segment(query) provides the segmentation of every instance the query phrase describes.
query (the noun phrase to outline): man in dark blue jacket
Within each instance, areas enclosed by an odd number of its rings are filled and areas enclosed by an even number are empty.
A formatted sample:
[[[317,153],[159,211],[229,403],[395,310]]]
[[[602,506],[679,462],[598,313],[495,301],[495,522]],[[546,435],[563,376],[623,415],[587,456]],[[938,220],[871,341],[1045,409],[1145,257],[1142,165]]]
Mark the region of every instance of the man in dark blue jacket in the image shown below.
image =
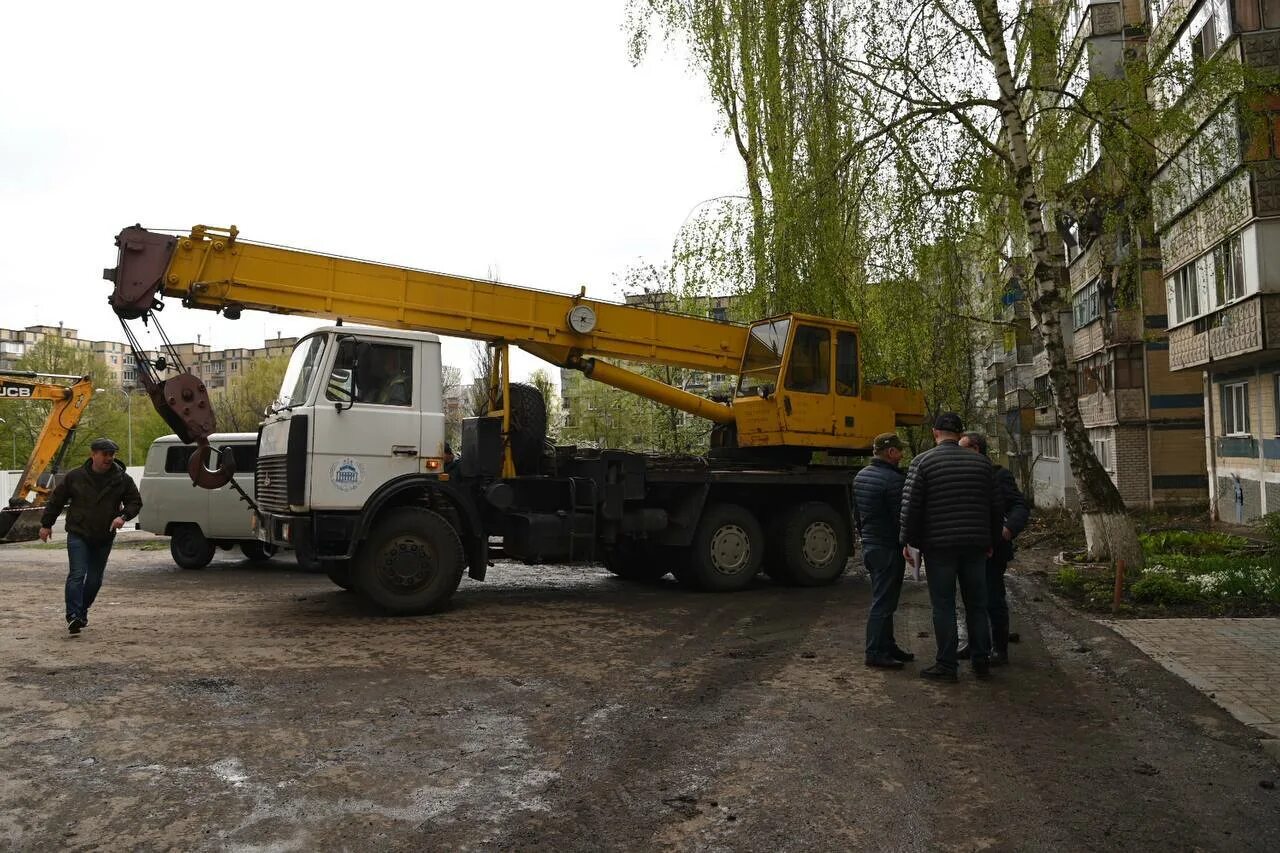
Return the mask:
[[[957,633],[955,593],[958,580],[966,612],[974,672],[980,678],[990,677],[991,636],[986,609],[985,561],[1001,538],[1004,519],[1002,499],[996,485],[993,467],[987,459],[958,445],[964,426],[959,415],[949,412],[939,415],[932,429],[937,446],[913,458],[904,485],[900,527],[902,546],[915,546],[923,552],[931,601],[937,653],[936,664],[920,672],[923,678],[953,682],[957,680]]]
[[[914,660],[914,655],[899,648],[894,637],[893,620],[902,587],[905,564],[899,544],[899,520],[904,476],[899,467],[904,451],[897,433],[884,433],[873,439],[873,461],[856,475],[853,487],[855,515],[861,541],[863,560],[872,584],[872,602],[866,630],[865,662],[867,666],[899,669],[907,661]]]
[[[1022,532],[1029,520],[1030,510],[1012,472],[1002,466],[995,466],[996,483],[1002,497],[1005,513],[1001,539],[986,562],[987,608],[991,629],[992,641],[991,666],[1007,665],[1010,621],[1005,582],[1005,573],[1015,551],[1014,538]],[[966,432],[959,442],[960,446],[976,451],[989,459],[987,435],[979,432]],[[966,659],[971,649],[965,644],[958,651],[958,658]]]

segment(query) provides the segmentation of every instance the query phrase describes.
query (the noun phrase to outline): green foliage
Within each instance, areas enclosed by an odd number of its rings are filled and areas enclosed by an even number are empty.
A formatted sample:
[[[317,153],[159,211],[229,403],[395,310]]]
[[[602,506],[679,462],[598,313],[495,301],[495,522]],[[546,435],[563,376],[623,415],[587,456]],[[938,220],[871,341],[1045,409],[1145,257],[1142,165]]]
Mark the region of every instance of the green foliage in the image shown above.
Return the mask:
[[[644,452],[705,453],[710,432],[709,422],[639,396],[609,387],[578,374],[571,374],[566,389],[568,405],[560,435],[561,442],[601,448],[626,449]],[[668,369],[626,364],[631,369],[672,384],[679,384],[674,378],[668,379]]]
[[[542,394],[546,411],[548,437],[554,439],[558,434],[560,426],[560,397],[555,381],[546,369],[538,368],[533,371],[526,380],[528,384],[533,385]]]
[[[1169,605],[1188,604],[1199,600],[1200,596],[1198,589],[1184,580],[1172,575],[1160,573],[1149,573],[1134,583],[1130,590],[1131,597],[1137,602],[1146,604]]]
[[[1072,595],[1078,594],[1083,591],[1086,580],[1086,576],[1079,568],[1069,566],[1059,569],[1055,579],[1058,586],[1065,592]]]
[[[73,376],[90,376],[95,388],[110,386],[111,372],[90,351],[73,346],[65,338],[49,335],[33,345],[17,362],[17,369],[45,374],[57,374]],[[0,400],[0,416],[6,420],[0,427],[0,459],[5,466],[21,469],[32,452],[35,441],[49,414],[51,404],[46,401],[26,401]],[[123,430],[117,430],[117,424],[123,426],[123,418],[118,418],[107,393],[99,393],[90,401],[64,458],[64,468],[78,464],[87,458],[89,444],[100,435],[124,436]],[[70,384],[73,380],[48,379],[39,381]]]
[[[222,432],[247,432],[256,431],[267,407],[278,397],[283,376],[289,360],[288,355],[251,359],[246,369],[234,379],[229,379],[227,387],[220,392],[211,395],[218,430]]]
[[[1167,530],[1141,534],[1139,538],[1147,555],[1161,555],[1174,554],[1197,555],[1224,554],[1240,550],[1250,545],[1246,539],[1228,534],[1201,531],[1179,530]]]
[[[1267,539],[1272,550],[1280,550],[1280,512],[1271,512],[1262,516],[1255,521],[1255,526]]]

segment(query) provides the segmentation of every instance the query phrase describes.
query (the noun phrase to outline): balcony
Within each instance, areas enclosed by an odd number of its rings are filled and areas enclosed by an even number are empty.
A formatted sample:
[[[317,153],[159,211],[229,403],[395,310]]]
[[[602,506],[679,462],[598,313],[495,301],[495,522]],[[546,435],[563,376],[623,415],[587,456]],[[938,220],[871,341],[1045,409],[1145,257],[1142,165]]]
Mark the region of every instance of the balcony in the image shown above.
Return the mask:
[[[1082,421],[1085,427],[1094,427],[1114,424],[1116,420],[1116,402],[1113,394],[1102,392],[1097,392],[1092,394],[1078,397],[1078,403]]]
[[[1249,362],[1248,356],[1266,351],[1280,350],[1280,294],[1267,293],[1252,295],[1203,318],[1179,326],[1169,331],[1169,370],[1179,370],[1202,366],[1212,363],[1235,361],[1242,365]]]
[[[1039,377],[1047,375],[1050,371],[1050,360],[1047,351],[1041,350],[1035,353],[1032,363],[1032,373],[1034,377]]]
[[[1035,429],[1058,429],[1058,421],[1057,410],[1055,406],[1043,406],[1035,408],[1034,425]]]

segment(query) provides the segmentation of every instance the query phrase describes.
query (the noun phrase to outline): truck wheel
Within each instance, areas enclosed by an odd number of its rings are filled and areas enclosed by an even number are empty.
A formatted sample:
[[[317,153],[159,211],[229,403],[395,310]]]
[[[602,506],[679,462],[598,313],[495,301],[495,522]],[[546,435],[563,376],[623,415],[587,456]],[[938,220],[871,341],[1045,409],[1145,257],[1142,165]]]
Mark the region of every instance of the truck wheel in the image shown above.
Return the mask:
[[[296,562],[300,570],[306,573],[317,574],[325,571],[325,564],[316,558],[313,550],[309,544],[300,541],[295,543],[294,551]]]
[[[518,475],[536,474],[543,453],[547,432],[546,405],[542,394],[534,385],[513,382],[509,384],[512,400],[511,415],[512,433],[510,439],[513,459]],[[503,402],[499,399],[500,408]]]
[[[370,535],[361,548],[352,575],[356,587],[380,607],[393,615],[414,615],[435,612],[444,608],[460,582],[465,564],[463,546],[454,528],[438,512],[416,507],[402,507],[390,511],[376,523]]]
[[[851,549],[851,539],[849,527],[833,507],[824,502],[814,501],[803,504],[788,512],[778,527],[778,538],[771,549],[774,555],[770,573],[776,580],[806,587],[818,586],[833,582],[845,572]]]
[[[633,543],[620,543],[606,556],[605,567],[614,575],[627,580],[652,583],[660,580],[671,571],[671,566],[661,548]]]
[[[170,546],[171,555],[175,563],[182,568],[191,570],[204,568],[210,563],[217,547],[205,537],[198,525],[189,524],[175,526],[171,533]]]
[[[257,563],[265,562],[271,559],[277,551],[276,546],[255,540],[248,540],[240,542],[240,548],[244,556],[251,561]]]
[[[744,589],[759,571],[763,560],[764,538],[760,524],[752,513],[740,505],[724,503],[709,506],[699,524],[688,556],[688,567],[681,567],[682,580],[706,591],[723,592]]]

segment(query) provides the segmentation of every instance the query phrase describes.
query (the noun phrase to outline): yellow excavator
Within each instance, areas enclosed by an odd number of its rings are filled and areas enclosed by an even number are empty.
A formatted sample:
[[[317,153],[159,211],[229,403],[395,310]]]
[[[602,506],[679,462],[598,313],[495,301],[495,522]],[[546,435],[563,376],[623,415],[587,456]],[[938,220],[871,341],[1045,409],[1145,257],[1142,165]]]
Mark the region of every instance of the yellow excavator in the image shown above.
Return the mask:
[[[139,360],[139,374],[157,410],[183,440],[199,444],[189,469],[194,482],[214,489],[232,480],[228,453],[211,470],[208,438],[216,428],[205,384],[183,366],[166,340],[167,355],[149,363],[125,321],[154,322],[165,296],[236,320],[247,309],[336,320],[297,342],[278,399],[261,426],[255,486],[260,540],[313,553],[338,584],[357,589],[391,612],[421,613],[444,606],[466,567],[473,578],[483,578],[491,554],[527,561],[601,560],[623,578],[652,580],[672,571],[683,583],[708,590],[739,590],[762,569],[780,581],[812,586],[839,577],[851,549],[850,466],[812,464],[812,454],[866,455],[876,434],[924,421],[923,395],[910,388],[866,381],[857,324],[795,312],[743,325],[498,283],[246,241],[237,230],[199,226],[175,235],[132,226],[116,235],[117,265],[103,274],[115,287],[110,299]],[[509,380],[508,345],[714,423],[709,455],[668,458],[633,453],[547,446],[544,406],[533,388]],[[444,434],[437,334],[487,341],[497,352],[488,416],[464,421],[461,469],[447,473],[442,464]],[[654,380],[605,359],[738,375],[733,398],[723,404]]]
[[[0,542],[32,541],[37,536],[42,508],[53,488],[53,479],[59,471],[65,454],[73,439],[75,430],[86,410],[94,391],[92,378],[19,371],[15,372],[0,372],[0,399],[11,401],[50,400],[53,405],[37,437],[20,479],[9,499],[7,507],[0,511]],[[39,380],[75,380],[69,385]]]

